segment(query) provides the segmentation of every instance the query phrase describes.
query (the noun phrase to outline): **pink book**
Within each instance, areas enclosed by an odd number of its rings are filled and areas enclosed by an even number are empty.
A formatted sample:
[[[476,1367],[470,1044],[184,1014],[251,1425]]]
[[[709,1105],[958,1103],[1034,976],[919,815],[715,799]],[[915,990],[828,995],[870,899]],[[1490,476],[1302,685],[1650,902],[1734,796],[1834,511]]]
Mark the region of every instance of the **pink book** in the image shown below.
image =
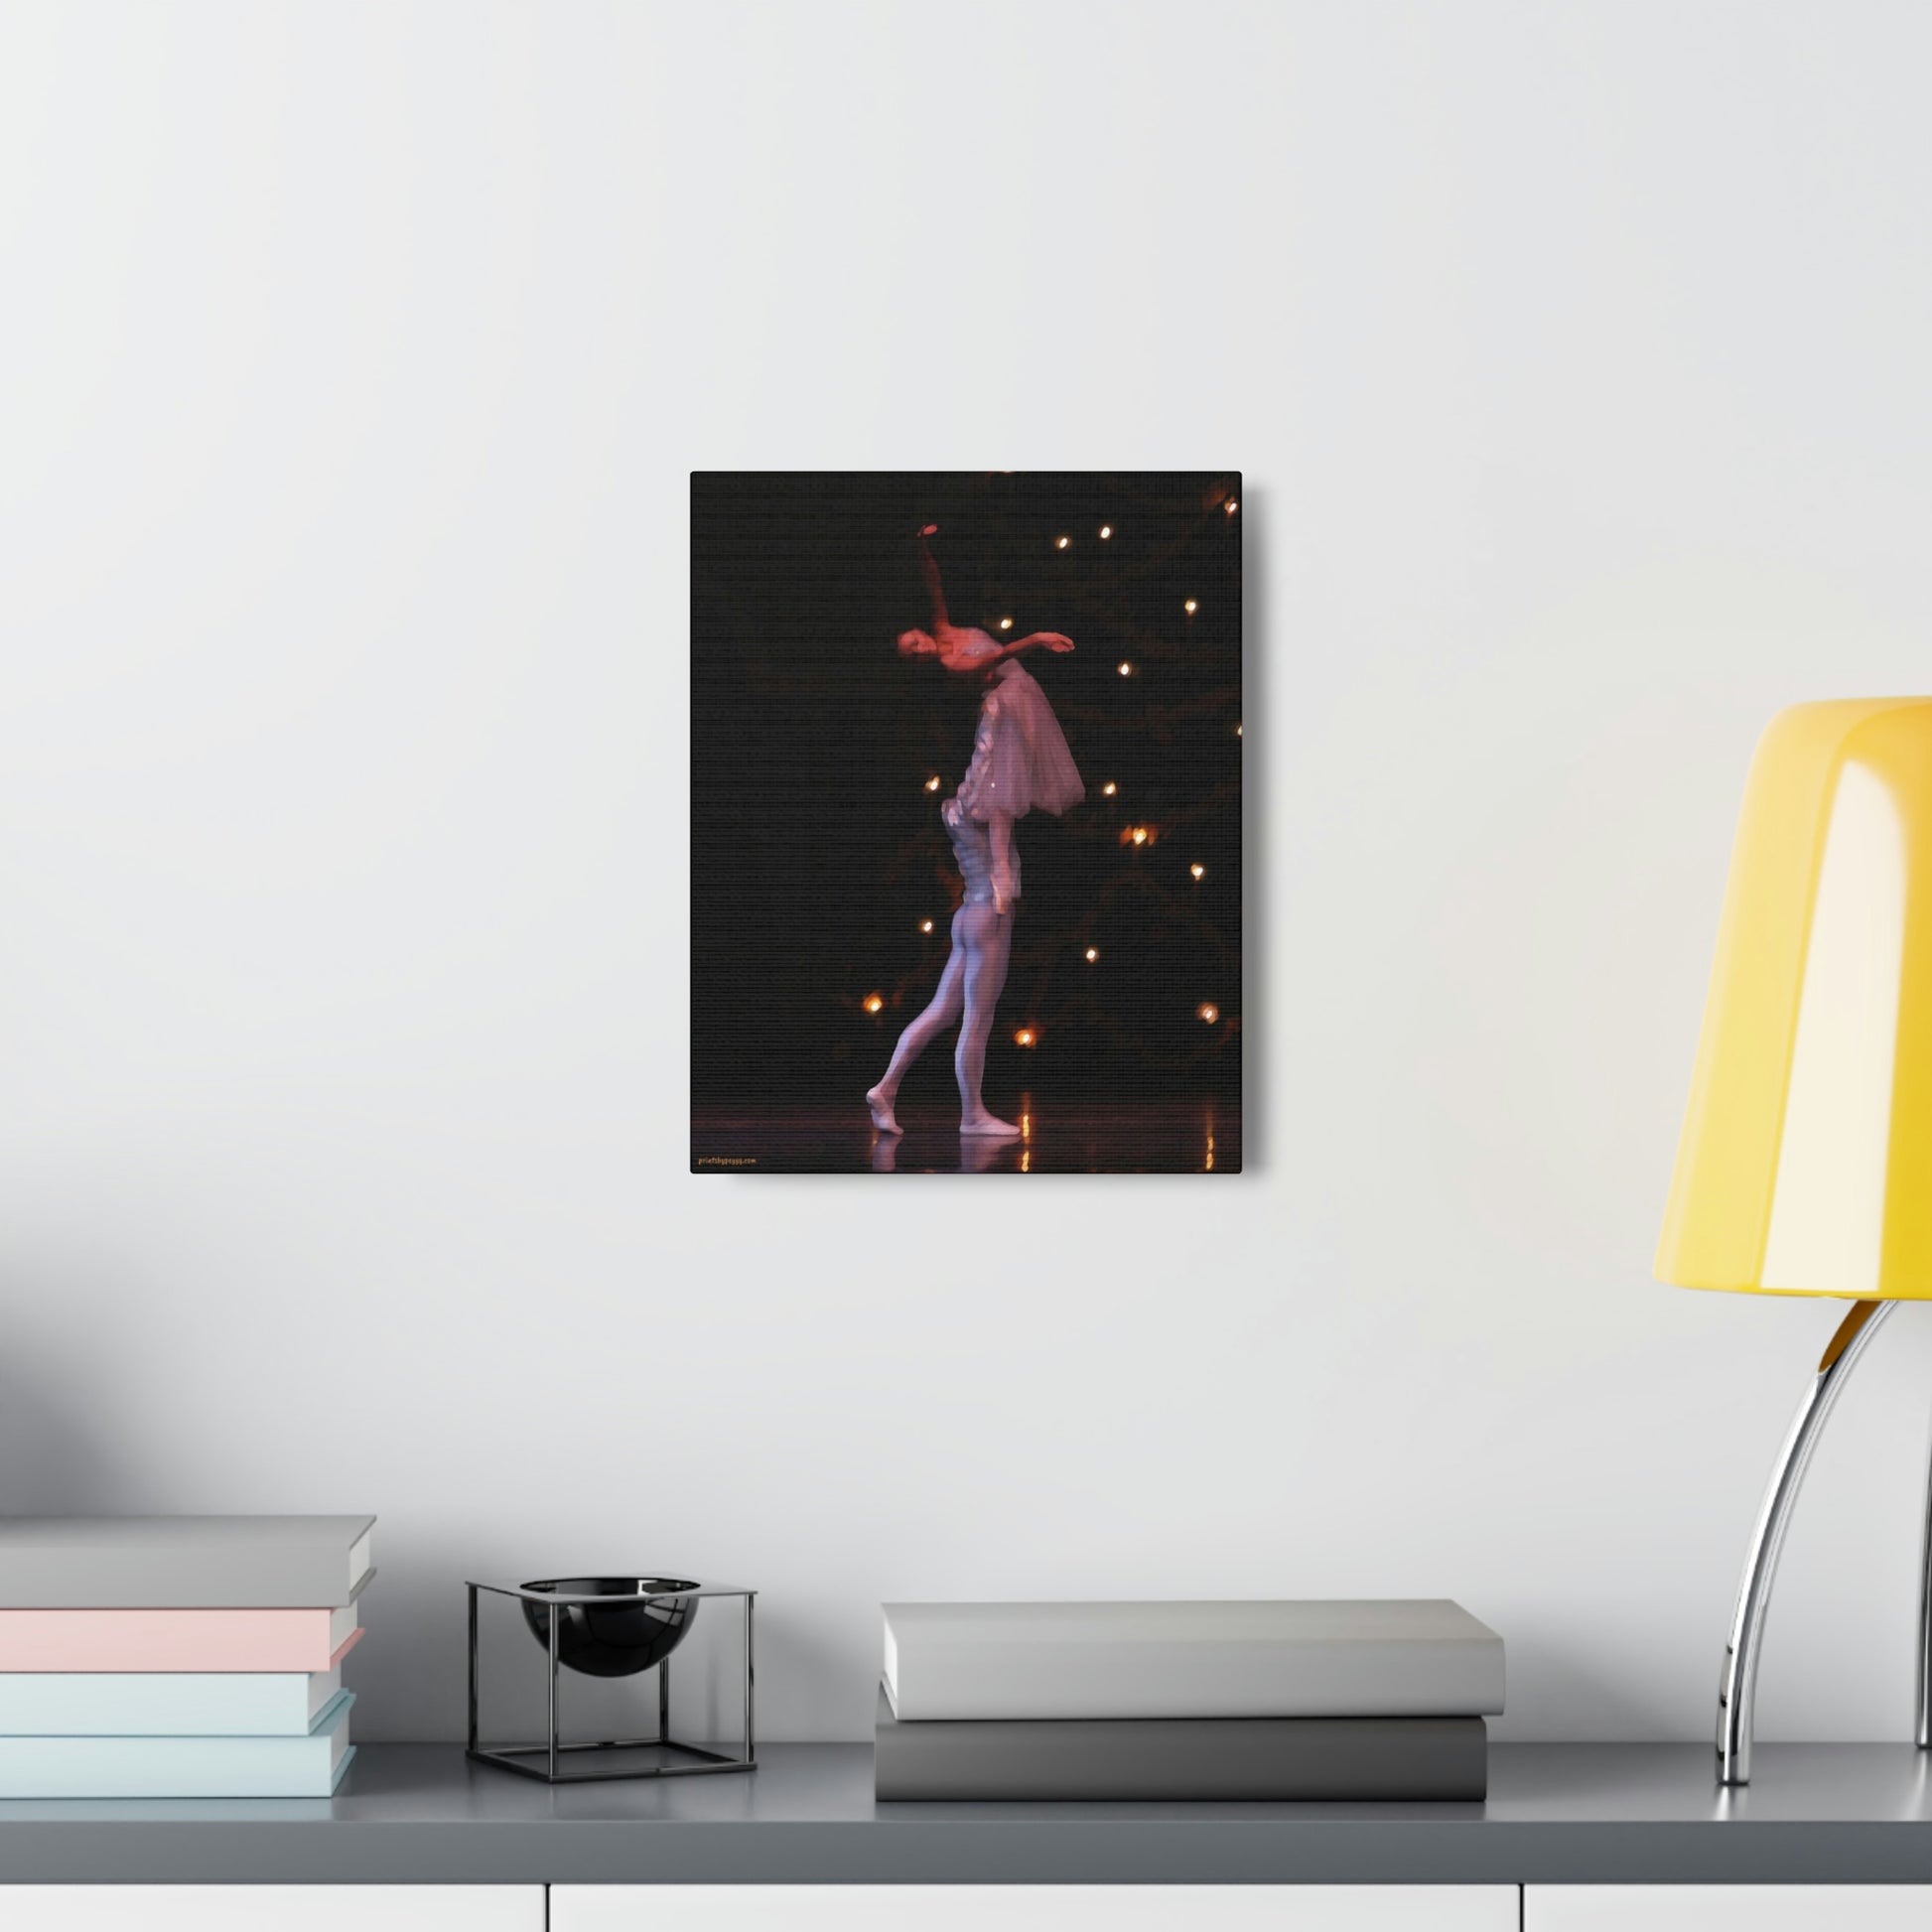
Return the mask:
[[[188,1609],[73,1609],[0,1608],[0,1671],[60,1673],[102,1672],[256,1672],[307,1673],[331,1670],[362,1635],[356,1604],[337,1608]]]

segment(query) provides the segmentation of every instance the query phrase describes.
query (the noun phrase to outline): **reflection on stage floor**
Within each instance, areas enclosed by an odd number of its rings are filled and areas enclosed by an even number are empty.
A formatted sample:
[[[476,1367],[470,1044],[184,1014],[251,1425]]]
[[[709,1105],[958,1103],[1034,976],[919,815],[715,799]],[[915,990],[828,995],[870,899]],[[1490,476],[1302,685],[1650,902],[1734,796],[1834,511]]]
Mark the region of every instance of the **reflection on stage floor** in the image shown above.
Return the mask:
[[[1239,1109],[1220,1099],[1153,1104],[1037,1104],[1025,1095],[1012,1119],[1023,1129],[1018,1140],[960,1136],[956,1114],[900,1107],[902,1135],[883,1135],[872,1126],[863,1100],[838,1108],[776,1108],[762,1114],[736,1110],[694,1110],[692,1134],[693,1172],[873,1173],[1238,1173],[1242,1165]]]

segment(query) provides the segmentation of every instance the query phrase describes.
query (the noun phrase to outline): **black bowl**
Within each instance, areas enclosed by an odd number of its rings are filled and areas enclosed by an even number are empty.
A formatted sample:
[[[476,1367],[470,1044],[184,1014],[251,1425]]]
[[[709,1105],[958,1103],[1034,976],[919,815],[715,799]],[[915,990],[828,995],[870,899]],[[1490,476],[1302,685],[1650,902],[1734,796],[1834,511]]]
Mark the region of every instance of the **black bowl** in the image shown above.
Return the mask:
[[[608,1678],[630,1676],[656,1665],[680,1644],[697,1612],[699,1598],[682,1595],[599,1604],[561,1603],[555,1606],[559,1662],[582,1674]],[[563,1595],[632,1596],[638,1593],[696,1590],[696,1583],[676,1579],[585,1577],[525,1583],[523,1589]],[[551,1607],[525,1598],[522,1605],[526,1622],[539,1643],[548,1648]]]

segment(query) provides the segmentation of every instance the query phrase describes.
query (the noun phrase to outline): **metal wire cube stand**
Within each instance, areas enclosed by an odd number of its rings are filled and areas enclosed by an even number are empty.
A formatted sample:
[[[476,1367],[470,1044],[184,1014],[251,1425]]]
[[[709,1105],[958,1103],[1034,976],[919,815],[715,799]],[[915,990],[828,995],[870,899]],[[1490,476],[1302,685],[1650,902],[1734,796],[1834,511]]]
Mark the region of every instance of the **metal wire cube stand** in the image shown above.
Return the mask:
[[[754,1627],[755,1589],[701,1583],[669,1591],[576,1595],[468,1581],[468,1702],[467,1758],[550,1784],[700,1775],[756,1769]],[[606,1739],[570,1746],[562,1741],[559,1708],[559,1610],[570,1605],[634,1605],[696,1597],[737,1597],[743,1599],[743,1754],[723,1752],[678,1741],[669,1734],[668,1654],[651,1667],[657,1672],[657,1726],[655,1736]],[[547,1691],[547,1738],[539,1744],[485,1746],[480,1742],[481,1669],[480,1642],[480,1597],[485,1593],[546,1607]],[[657,1750],[666,1761],[619,1766],[609,1762],[616,1753]]]

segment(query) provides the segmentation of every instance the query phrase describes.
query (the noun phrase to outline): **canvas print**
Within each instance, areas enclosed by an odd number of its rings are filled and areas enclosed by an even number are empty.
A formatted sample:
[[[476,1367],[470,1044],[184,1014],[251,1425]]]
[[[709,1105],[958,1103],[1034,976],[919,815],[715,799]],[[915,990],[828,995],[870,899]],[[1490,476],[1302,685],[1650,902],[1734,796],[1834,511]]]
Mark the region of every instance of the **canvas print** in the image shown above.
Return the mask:
[[[1176,473],[697,473],[692,480],[692,1168],[699,1173],[1238,1173],[1241,1166],[1242,503],[1238,472]]]

